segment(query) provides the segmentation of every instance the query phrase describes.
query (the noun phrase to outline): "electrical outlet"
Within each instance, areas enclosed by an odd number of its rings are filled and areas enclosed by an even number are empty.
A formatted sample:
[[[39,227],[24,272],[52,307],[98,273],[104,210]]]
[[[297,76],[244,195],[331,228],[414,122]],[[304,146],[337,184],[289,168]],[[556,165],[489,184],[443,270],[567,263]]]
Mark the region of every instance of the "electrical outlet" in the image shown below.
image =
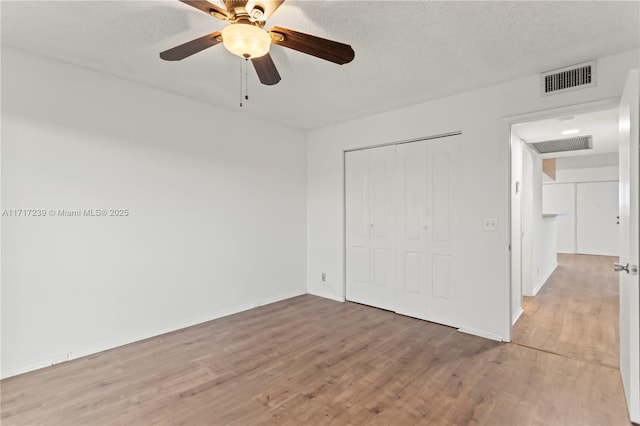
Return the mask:
[[[321,275],[321,278],[322,282],[326,282],[326,274],[324,271]]]
[[[484,221],[484,229],[485,231],[496,232],[498,229],[498,219],[496,218],[485,218]]]

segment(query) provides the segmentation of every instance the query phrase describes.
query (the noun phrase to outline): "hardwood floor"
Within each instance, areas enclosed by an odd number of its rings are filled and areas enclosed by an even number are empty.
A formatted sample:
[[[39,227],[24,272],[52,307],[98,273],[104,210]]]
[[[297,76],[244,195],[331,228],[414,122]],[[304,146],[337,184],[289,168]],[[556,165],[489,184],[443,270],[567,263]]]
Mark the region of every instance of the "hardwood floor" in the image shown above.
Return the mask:
[[[351,303],[340,303],[306,295],[115,349],[2,381],[2,424],[100,425],[115,424],[140,425],[170,424],[175,425],[267,424],[294,425],[436,424],[441,425],[623,425],[628,423],[618,370],[512,344],[500,343],[458,332],[454,329]]]
[[[619,294],[618,273],[614,272],[613,265],[618,259],[616,257],[567,254],[558,254],[558,266],[545,285],[535,297],[525,297],[523,305],[524,313],[514,327],[512,340],[517,343],[563,355],[617,368],[619,364]]]

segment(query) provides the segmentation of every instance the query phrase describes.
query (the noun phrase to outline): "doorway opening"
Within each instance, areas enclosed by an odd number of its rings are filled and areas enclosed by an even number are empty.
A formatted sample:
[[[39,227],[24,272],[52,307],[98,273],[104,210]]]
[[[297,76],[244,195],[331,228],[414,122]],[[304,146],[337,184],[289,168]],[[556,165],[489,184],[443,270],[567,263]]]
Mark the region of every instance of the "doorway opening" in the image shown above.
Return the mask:
[[[532,118],[511,124],[511,169],[512,325],[512,342],[522,345],[615,368],[619,366],[619,295],[618,276],[611,266],[618,261],[618,206],[619,110],[617,104],[602,106]]]

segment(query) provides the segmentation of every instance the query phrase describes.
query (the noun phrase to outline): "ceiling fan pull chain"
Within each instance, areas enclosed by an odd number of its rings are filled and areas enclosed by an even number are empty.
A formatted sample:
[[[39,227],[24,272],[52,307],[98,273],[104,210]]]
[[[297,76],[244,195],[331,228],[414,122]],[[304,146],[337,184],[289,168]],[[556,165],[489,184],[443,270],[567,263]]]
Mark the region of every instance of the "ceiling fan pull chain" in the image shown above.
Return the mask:
[[[249,99],[248,94],[248,58],[245,58],[245,100],[247,100]]]
[[[243,105],[243,63],[241,60],[240,65],[240,80],[239,78],[240,86],[240,93],[239,91],[240,99],[240,106],[242,109]]]

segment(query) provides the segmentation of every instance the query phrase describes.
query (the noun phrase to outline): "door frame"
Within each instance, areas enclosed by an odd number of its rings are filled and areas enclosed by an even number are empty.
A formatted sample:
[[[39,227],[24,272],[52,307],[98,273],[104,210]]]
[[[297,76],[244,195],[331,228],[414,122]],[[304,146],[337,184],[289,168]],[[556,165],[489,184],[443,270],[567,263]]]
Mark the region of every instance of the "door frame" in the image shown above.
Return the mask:
[[[511,231],[512,227],[512,167],[512,162],[513,150],[511,144],[511,130],[513,125],[553,118],[558,116],[585,113],[618,107],[620,102],[620,97],[611,97],[598,100],[559,107],[555,108],[532,111],[514,116],[507,116],[502,119],[503,123],[503,133],[507,149],[507,165],[505,186],[506,190],[506,209],[505,216],[507,219],[507,244],[509,248],[507,252],[507,263],[508,267],[506,273],[509,283],[508,290],[504,296],[503,303],[506,308],[504,322],[505,326],[504,335],[504,341],[509,342],[512,340],[512,331],[513,327],[512,320],[515,312],[512,312],[512,294],[513,290],[512,273],[513,268],[512,247],[515,243],[520,244],[520,236],[514,236]]]

